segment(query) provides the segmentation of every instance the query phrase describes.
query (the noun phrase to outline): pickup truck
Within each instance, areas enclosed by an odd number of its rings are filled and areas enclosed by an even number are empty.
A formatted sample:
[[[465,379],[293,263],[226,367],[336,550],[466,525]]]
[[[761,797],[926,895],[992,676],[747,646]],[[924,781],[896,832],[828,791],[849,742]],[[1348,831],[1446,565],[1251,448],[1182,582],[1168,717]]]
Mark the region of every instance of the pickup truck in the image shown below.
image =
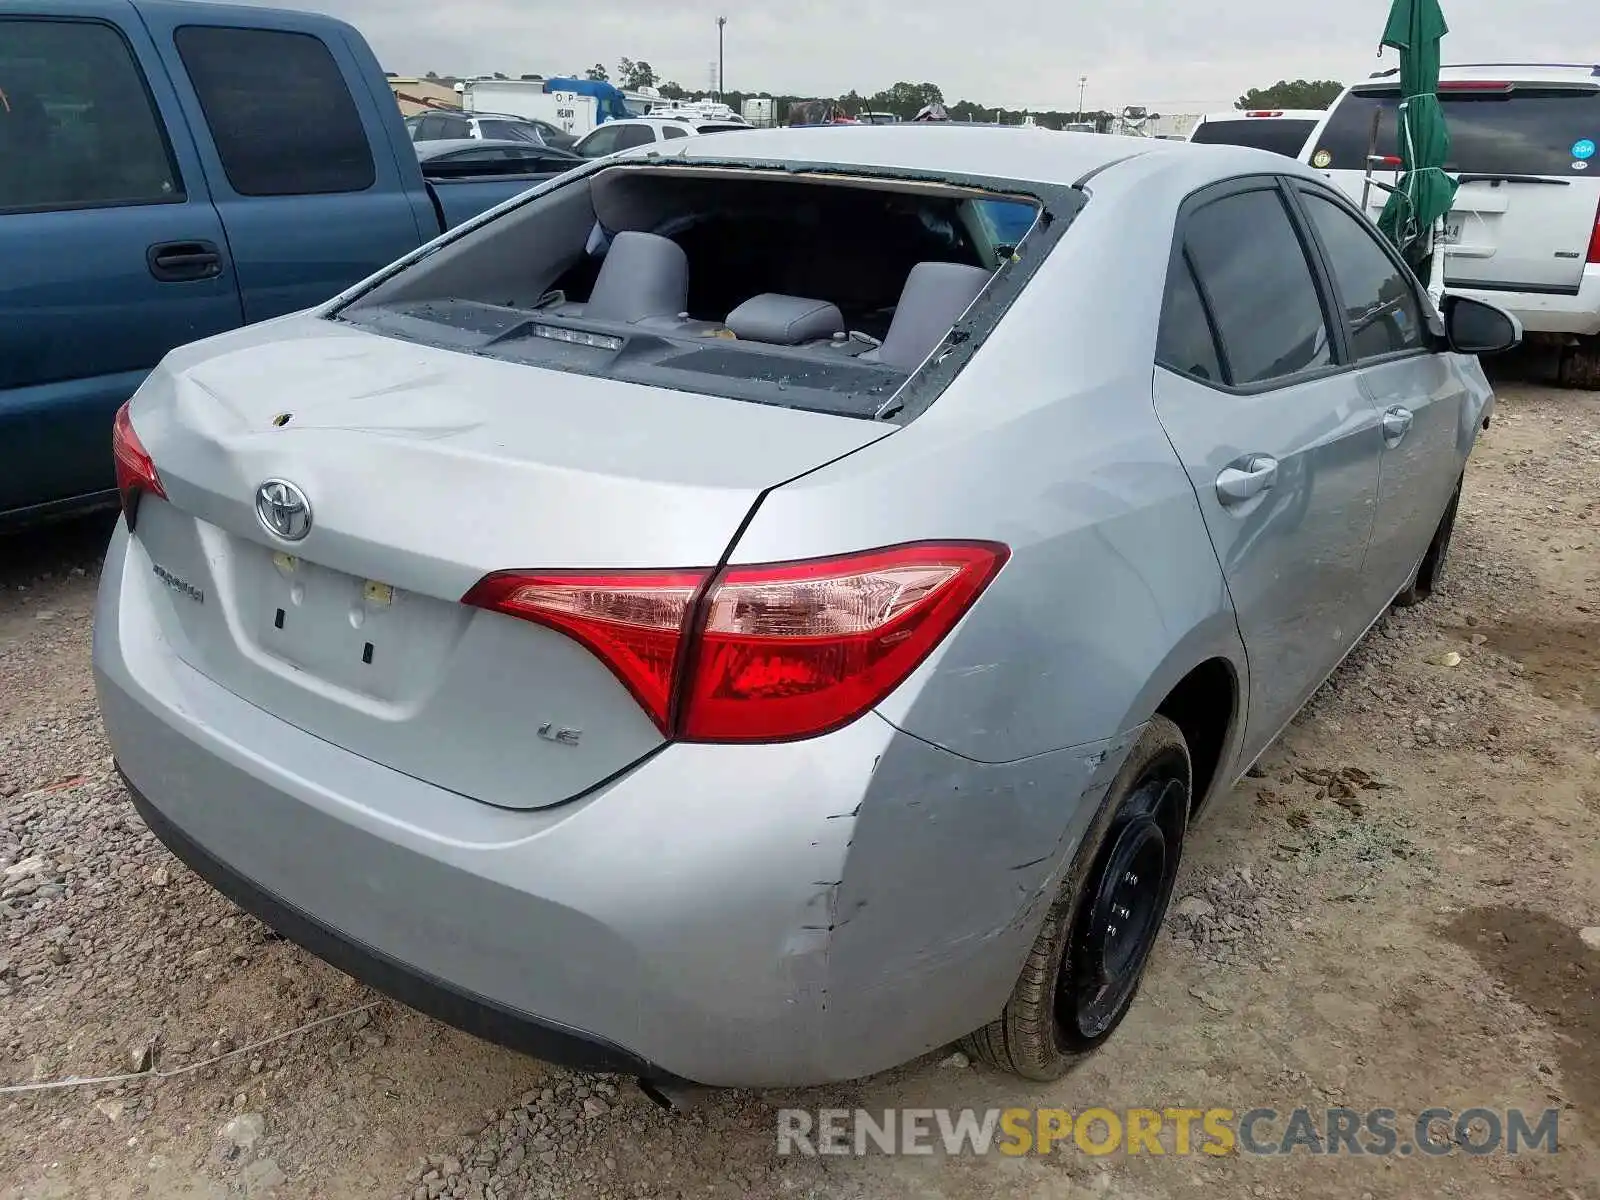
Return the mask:
[[[344,22],[313,14],[189,0],[0,0],[0,528],[115,501],[111,432],[114,414],[166,352],[180,344],[321,303],[443,232],[569,167],[467,178],[425,178],[380,64],[359,32]]]

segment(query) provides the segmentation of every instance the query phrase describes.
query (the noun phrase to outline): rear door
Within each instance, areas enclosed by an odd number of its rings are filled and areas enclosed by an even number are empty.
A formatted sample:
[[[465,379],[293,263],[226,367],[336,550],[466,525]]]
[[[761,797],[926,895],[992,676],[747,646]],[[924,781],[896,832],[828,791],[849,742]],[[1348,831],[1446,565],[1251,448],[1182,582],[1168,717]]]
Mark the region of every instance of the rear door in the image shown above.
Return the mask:
[[[1451,246],[1446,262],[1446,284],[1464,288],[1555,294],[1577,294],[1600,203],[1600,165],[1593,153],[1600,131],[1600,80],[1524,83],[1450,80],[1441,84],[1440,98],[1451,136],[1450,170],[1462,182],[1446,227]],[[1376,178],[1393,184],[1399,165],[1396,124],[1399,88],[1361,86],[1341,101],[1317,140],[1309,161],[1333,174],[1344,191],[1360,201],[1363,171],[1369,150],[1383,161]],[[1375,219],[1388,193],[1373,187],[1365,200]]]
[[[1294,223],[1287,196],[1275,179],[1259,178],[1213,187],[1190,199],[1180,215],[1159,339],[1154,395],[1159,416],[1190,477],[1230,592],[1251,668],[1245,756],[1251,759],[1282,728],[1367,626],[1360,572],[1376,505],[1382,444],[1377,414],[1346,361],[1341,325],[1329,321],[1329,297]]]
[[[240,304],[226,239],[172,87],[162,72],[141,65],[158,61],[148,37],[123,3],[56,0],[48,17],[0,15],[0,272],[0,513],[84,497],[113,488],[110,429],[115,411],[168,349],[240,324]]]
[[[382,112],[363,82],[365,59],[341,38],[305,32],[303,15],[241,6],[234,17],[218,16],[227,9],[199,8],[191,19],[175,4],[152,9],[146,18],[171,67],[193,127],[210,134],[197,136],[234,257],[247,321],[255,322],[320,303],[406,253],[438,231],[420,221],[433,216],[412,158],[404,172],[384,130],[396,113]]]
[[[1363,591],[1374,616],[1394,597],[1421,559],[1454,488],[1471,434],[1466,385],[1445,358],[1430,349],[1423,304],[1416,283],[1386,241],[1349,205],[1317,185],[1295,183],[1300,205],[1329,272],[1353,363],[1365,393],[1379,411],[1383,442],[1377,512],[1363,570]]]

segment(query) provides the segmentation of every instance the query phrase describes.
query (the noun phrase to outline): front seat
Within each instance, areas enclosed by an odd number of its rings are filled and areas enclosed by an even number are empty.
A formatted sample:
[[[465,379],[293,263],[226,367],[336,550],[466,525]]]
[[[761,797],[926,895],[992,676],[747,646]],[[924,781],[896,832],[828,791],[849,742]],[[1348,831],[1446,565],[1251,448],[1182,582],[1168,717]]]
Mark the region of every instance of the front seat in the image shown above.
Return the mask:
[[[602,263],[588,301],[582,307],[582,315],[587,318],[631,324],[650,317],[675,317],[686,309],[688,294],[688,261],[683,249],[668,238],[644,232],[624,231],[616,234]]]
[[[906,371],[915,370],[940,343],[954,324],[991,278],[991,272],[979,267],[947,262],[922,262],[913,267],[907,278],[885,339],[880,346],[859,356],[859,360],[879,362]]]

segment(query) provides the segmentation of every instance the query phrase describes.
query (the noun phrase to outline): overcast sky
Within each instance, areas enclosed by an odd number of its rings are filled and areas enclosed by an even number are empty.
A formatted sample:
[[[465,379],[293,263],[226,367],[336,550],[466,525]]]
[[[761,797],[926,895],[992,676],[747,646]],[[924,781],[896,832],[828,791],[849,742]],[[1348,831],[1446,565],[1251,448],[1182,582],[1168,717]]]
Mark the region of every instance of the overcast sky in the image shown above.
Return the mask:
[[[1109,0],[1093,6],[1050,0],[765,0],[758,5],[679,0],[262,0],[291,7],[316,8],[353,22],[371,42],[387,70],[401,74],[558,73],[602,62],[612,71],[621,56],[648,61],[662,76],[691,88],[709,88],[717,47],[716,15],[727,15],[725,71],[728,89],[826,95],[875,92],[899,80],[936,82],[950,101],[967,99],[1014,108],[1075,109],[1079,77],[1087,75],[1086,106],[1114,110],[1131,103],[1172,114],[1229,107],[1241,92],[1285,78],[1332,78],[1347,82],[1395,62],[1392,51],[1380,65],[1375,55],[1389,0]],[[1442,0],[1453,31],[1444,44],[1446,62],[1511,58],[1530,61],[1600,60],[1592,0]]]

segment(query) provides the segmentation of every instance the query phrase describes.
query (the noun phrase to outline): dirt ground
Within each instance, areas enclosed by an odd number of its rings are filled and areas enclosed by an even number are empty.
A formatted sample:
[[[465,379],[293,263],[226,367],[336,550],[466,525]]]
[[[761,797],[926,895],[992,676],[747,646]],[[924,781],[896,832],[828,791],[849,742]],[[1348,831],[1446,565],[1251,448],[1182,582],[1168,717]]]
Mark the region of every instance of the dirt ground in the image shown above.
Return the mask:
[[[0,1199],[29,1197],[653,1197],[1172,1197],[1182,1195],[1371,1198],[1430,1196],[1600,1198],[1600,578],[1600,396],[1503,383],[1497,419],[1470,465],[1448,582],[1430,604],[1386,617],[1249,777],[1195,827],[1175,908],[1134,1012],[1104,1050],[1059,1084],[1030,1086],[944,1053],[852,1086],[782,1094],[717,1093],[688,1118],[661,1113],[627,1080],[578,1076],[484,1045],[382,999],[274,936],[191,876],[144,830],[116,782],[96,714],[89,664],[91,603],[107,521],[84,521],[0,545],[0,1085],[182,1068],[326,1017],[324,1024],[177,1077],[0,1095]],[[776,1108],[1061,1107],[1393,1108],[1406,1123],[1426,1107],[1559,1110],[1559,1152],[1390,1156],[1112,1155],[781,1157],[775,1153]]]

